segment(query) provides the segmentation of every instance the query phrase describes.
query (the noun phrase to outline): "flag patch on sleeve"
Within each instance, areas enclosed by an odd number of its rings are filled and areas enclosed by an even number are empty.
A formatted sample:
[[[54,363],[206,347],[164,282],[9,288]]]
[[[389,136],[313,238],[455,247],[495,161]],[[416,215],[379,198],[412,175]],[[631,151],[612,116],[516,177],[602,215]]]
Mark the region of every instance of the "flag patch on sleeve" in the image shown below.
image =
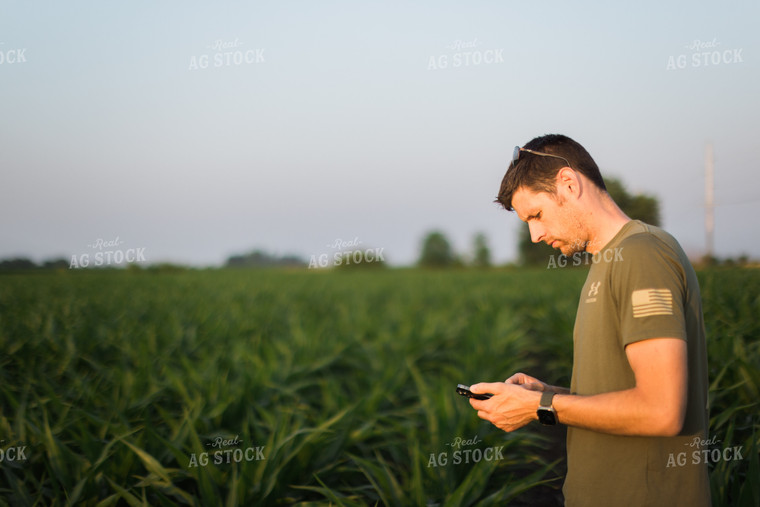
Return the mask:
[[[660,315],[673,315],[672,300],[672,292],[668,289],[645,289],[633,291],[631,301],[632,299],[633,314],[634,318],[637,318]]]

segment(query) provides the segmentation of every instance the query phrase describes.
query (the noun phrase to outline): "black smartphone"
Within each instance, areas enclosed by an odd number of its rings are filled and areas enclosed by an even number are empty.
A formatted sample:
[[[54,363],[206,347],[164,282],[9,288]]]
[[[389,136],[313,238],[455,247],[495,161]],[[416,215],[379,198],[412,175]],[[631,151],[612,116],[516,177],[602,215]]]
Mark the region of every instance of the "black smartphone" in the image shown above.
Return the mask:
[[[469,386],[461,384],[458,384],[456,390],[458,394],[471,398],[479,400],[485,400],[489,399],[494,395],[490,394],[476,394],[471,392]]]

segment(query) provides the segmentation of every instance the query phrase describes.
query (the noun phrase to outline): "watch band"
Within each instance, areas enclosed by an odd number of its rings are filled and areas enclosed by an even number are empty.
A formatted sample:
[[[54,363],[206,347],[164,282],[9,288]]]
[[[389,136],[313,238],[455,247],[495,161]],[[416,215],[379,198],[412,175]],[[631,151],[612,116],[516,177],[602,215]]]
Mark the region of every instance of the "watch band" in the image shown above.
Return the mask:
[[[556,393],[551,391],[544,391],[542,394],[540,401],[540,407],[544,407],[548,408],[552,407],[552,402],[553,398]]]

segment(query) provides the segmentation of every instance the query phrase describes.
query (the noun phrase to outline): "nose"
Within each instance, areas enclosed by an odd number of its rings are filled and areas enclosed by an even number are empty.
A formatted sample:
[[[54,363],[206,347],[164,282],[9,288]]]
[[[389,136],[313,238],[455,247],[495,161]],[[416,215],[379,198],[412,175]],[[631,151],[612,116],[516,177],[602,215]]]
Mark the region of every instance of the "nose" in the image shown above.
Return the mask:
[[[534,221],[529,221],[528,225],[532,243],[538,243],[542,241],[542,239],[545,235],[545,230],[538,224]]]

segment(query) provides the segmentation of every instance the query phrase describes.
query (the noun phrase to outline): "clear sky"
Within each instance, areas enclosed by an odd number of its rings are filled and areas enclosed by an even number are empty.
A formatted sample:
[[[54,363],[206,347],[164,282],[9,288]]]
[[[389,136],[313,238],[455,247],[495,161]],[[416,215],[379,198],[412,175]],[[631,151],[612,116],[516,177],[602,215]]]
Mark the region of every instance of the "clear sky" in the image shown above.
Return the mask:
[[[704,152],[709,141],[715,152],[715,249],[717,256],[760,255],[760,170],[760,66],[760,2],[567,2],[555,1],[315,2],[305,1],[229,2],[144,1],[0,2],[0,258],[24,255],[36,260],[91,253],[97,240],[118,241],[121,249],[142,248],[147,262],[171,261],[200,265],[221,264],[227,256],[261,248],[276,254],[329,255],[336,240],[358,240],[362,246],[381,248],[392,265],[414,262],[425,232],[442,229],[460,252],[469,249],[475,232],[485,231],[497,262],[515,259],[519,219],[492,203],[514,146],[546,133],[565,133],[587,147],[605,174],[621,178],[629,190],[659,197],[664,225],[692,255],[704,252]]]

